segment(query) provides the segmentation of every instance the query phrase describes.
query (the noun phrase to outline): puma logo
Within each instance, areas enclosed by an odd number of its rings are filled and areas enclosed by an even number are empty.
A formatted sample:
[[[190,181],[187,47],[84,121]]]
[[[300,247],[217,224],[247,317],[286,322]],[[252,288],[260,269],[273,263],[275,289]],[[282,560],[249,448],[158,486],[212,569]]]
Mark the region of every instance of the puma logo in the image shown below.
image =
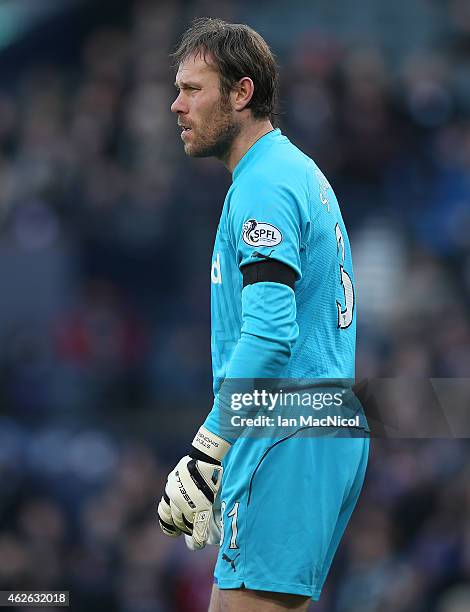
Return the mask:
[[[224,552],[222,555],[222,560],[226,561],[226,562],[230,563],[231,566],[234,572],[236,571],[235,561],[240,555],[240,553],[239,553],[232,559],[226,555]]]

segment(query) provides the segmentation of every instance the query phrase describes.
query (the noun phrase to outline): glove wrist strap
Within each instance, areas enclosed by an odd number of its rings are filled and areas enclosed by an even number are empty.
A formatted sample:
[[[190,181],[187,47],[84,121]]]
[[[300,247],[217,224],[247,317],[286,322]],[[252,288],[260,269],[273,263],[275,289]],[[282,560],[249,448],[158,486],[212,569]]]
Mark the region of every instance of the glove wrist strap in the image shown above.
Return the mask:
[[[213,464],[218,466],[222,465],[220,461],[197,449],[192,445],[189,453],[188,453],[191,458],[195,460]]]
[[[212,433],[203,426],[201,426],[192,443],[192,446],[198,451],[218,462],[221,462],[231,446],[227,441]]]

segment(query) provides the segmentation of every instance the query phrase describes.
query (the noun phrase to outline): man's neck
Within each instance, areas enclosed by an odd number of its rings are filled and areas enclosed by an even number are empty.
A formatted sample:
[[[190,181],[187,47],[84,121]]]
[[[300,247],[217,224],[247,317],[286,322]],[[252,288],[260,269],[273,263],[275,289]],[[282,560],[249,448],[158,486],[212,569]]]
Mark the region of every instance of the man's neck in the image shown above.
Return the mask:
[[[270,120],[266,119],[266,120],[250,122],[249,126],[244,127],[235,139],[229,153],[228,158],[222,160],[231,174],[238,163],[245,154],[257,140],[274,129]]]

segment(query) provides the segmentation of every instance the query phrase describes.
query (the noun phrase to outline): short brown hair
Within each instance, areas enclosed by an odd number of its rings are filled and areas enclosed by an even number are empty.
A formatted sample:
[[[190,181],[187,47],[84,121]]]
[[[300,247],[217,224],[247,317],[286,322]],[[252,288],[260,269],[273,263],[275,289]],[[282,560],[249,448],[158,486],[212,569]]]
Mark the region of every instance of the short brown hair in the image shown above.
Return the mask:
[[[261,35],[245,24],[239,24],[229,23],[217,18],[197,18],[192,23],[191,27],[184,33],[176,51],[172,54],[176,69],[180,63],[192,55],[201,55],[206,61],[206,55],[210,55],[219,72],[221,93],[227,95],[241,78],[246,77],[251,78],[254,84],[254,94],[247,107],[251,109],[254,118],[274,117],[277,99],[278,77],[278,71],[273,53]]]

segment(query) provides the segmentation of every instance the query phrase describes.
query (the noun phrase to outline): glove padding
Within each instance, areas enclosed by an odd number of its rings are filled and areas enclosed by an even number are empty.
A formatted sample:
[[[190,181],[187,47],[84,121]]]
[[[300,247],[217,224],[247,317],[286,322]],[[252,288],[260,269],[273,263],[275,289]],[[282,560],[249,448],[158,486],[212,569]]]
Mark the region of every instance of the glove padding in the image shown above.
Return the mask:
[[[211,522],[213,518],[212,506],[221,485],[223,468],[218,465],[184,456],[168,477],[164,493],[158,507],[158,518],[162,530],[167,536],[178,537],[182,532],[192,537],[194,548],[203,548],[208,541]]]
[[[202,549],[206,545],[220,546],[222,532],[221,531],[222,524],[221,519],[221,504],[220,495],[218,495],[212,507],[212,515],[209,526],[208,538],[204,546],[200,546],[196,544],[192,536],[185,534],[184,537],[187,548],[192,551]]]

